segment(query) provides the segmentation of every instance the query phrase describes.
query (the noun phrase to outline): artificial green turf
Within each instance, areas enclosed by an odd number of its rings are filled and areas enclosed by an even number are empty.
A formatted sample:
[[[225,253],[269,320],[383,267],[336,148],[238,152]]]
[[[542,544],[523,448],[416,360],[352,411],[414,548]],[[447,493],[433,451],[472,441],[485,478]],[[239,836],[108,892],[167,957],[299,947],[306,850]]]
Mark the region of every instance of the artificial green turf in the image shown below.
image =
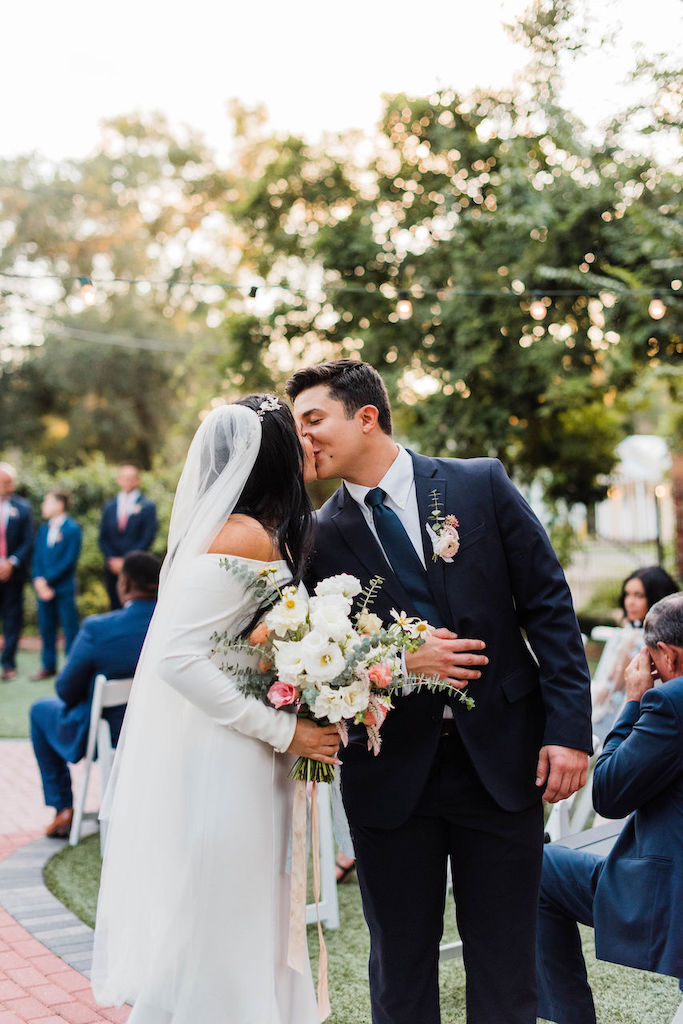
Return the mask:
[[[17,678],[7,682],[0,681],[0,739],[15,738],[27,738],[29,734],[29,710],[32,703],[40,697],[55,695],[54,677],[40,682],[33,682],[30,677],[40,670],[40,656],[38,652],[19,650],[17,660]],[[63,652],[60,651],[60,666],[63,661]]]
[[[592,929],[582,928],[583,944],[589,978],[594,993],[598,1024],[670,1024],[681,999],[677,982],[673,979],[598,961],[594,957]],[[340,929],[324,932],[329,958],[330,995],[333,1011],[328,1024],[369,1024],[370,1016],[367,982],[368,937],[362,914],[358,886],[354,875],[339,888]],[[45,879],[49,889],[91,927],[94,921],[100,869],[99,838],[93,835],[74,848],[67,847],[54,856],[45,866]],[[465,989],[463,965],[459,959],[442,963],[440,970],[442,1024],[461,1024],[465,1019]],[[309,925],[308,934],[314,978],[317,970],[317,928]],[[453,903],[449,900],[444,941],[452,941],[456,936]]]

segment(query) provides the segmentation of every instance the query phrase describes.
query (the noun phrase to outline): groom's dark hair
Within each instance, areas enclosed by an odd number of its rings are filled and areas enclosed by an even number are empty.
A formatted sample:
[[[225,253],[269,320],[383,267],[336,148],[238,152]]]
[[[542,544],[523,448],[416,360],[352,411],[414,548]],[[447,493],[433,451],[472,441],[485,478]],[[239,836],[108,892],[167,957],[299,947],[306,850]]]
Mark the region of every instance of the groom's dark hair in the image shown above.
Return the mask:
[[[367,405],[374,405],[378,410],[378,424],[381,430],[388,435],[392,435],[392,420],[390,403],[386,387],[379,373],[369,364],[358,360],[348,359],[341,359],[320,364],[297,371],[287,382],[286,391],[289,398],[293,401],[304,391],[320,385],[326,386],[331,397],[343,404],[347,418],[351,419],[359,409]]]

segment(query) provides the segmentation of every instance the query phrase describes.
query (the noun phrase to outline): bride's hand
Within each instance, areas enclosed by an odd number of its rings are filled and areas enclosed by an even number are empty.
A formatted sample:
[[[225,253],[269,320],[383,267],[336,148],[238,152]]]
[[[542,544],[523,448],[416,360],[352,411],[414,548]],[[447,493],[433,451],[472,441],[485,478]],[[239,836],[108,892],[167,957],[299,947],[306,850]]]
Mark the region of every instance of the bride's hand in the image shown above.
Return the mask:
[[[309,719],[298,718],[294,735],[287,751],[298,756],[308,757],[325,763],[339,765],[343,763],[336,757],[340,741],[339,733],[334,725],[319,726]]]

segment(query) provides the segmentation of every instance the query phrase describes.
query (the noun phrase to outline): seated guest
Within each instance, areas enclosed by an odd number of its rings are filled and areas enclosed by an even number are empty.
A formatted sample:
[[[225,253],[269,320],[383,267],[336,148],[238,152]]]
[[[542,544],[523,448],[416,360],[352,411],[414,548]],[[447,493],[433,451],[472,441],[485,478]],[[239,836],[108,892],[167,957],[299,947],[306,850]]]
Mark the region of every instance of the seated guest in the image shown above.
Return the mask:
[[[683,592],[654,603],[644,620],[644,647],[630,663],[625,674],[626,704],[599,757],[594,771],[593,798],[597,813],[612,819],[630,815],[608,857],[554,845],[545,846],[539,905],[537,944],[539,1017],[561,1024],[595,1024],[595,1011],[582,953],[577,922],[593,926],[597,958],[683,979],[683,689]],[[663,684],[652,688],[657,677]]]
[[[64,634],[65,652],[67,656],[78,631],[79,619],[76,603],[76,569],[81,549],[82,537],[81,527],[68,515],[71,498],[67,491],[55,489],[46,493],[41,506],[42,515],[46,521],[38,530],[33,553],[32,576],[38,602],[38,622],[42,645],[40,670],[33,678],[37,680],[48,678],[56,673],[57,655],[57,631],[60,623]]]
[[[73,815],[73,798],[68,763],[77,763],[85,755],[95,677],[101,672],[109,678],[128,678],[133,676],[154,608],[158,589],[160,563],[152,554],[132,551],[125,558],[117,583],[123,609],[87,618],[76,636],[67,661],[56,679],[57,697],[43,699],[34,703],[30,712],[31,737],[42,780],[46,805],[55,807],[55,817],[45,834],[58,839],[68,836]],[[114,745],[118,740],[126,706],[105,709],[104,715],[109,722]]]

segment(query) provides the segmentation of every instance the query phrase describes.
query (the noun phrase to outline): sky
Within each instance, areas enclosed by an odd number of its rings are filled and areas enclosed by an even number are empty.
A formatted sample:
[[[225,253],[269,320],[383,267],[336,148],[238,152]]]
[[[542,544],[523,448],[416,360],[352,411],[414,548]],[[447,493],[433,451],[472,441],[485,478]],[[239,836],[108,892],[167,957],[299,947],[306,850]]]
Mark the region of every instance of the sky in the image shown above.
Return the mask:
[[[182,4],[174,0],[119,0],[113,5],[88,5],[72,0],[28,0],[3,7],[0,62],[0,158],[36,151],[51,159],[84,156],[96,147],[100,120],[126,112],[161,110],[175,126],[185,123],[201,131],[222,160],[229,160],[230,140],[226,102],[236,96],[249,105],[266,104],[273,128],[317,139],[324,131],[372,130],[380,115],[382,93],[428,94],[443,86],[463,93],[475,87],[508,85],[525,60],[524,52],[510,41],[501,25],[525,9],[529,0],[477,0],[432,4],[411,0],[348,0],[334,5],[321,0],[293,0],[288,4],[259,0],[237,5],[235,0],[193,0]],[[569,75],[566,102],[591,127],[623,106],[628,97],[624,83],[638,41],[651,52],[666,51],[674,38],[682,39],[681,0],[587,0],[596,32],[621,25],[616,47],[583,60]]]

